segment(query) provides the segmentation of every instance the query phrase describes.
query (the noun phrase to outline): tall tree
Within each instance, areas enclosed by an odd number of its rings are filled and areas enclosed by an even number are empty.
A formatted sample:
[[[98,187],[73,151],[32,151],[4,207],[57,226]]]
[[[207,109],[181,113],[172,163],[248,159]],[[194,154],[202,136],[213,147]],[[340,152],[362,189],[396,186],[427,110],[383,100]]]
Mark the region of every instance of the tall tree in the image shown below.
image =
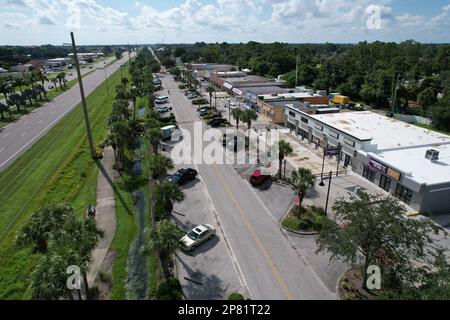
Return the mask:
[[[243,111],[239,108],[235,108],[231,110],[231,115],[232,115],[236,122],[236,130],[240,129],[239,128],[239,124],[242,117]]]
[[[169,158],[163,155],[158,155],[152,154],[149,159],[149,168],[151,175],[154,180],[160,179],[162,177],[166,174],[168,170],[173,169],[173,164],[172,159]]]
[[[289,142],[287,142],[284,140],[280,140],[279,143],[278,147],[279,167],[278,174],[281,179],[282,175],[282,163],[286,156],[288,156],[293,153],[293,150]]]
[[[339,198],[332,207],[336,214],[335,220],[341,222],[341,227],[334,221],[326,218],[317,240],[318,252],[330,252],[330,262],[339,259],[360,268],[363,288],[367,290],[368,266],[375,265],[380,267],[384,281],[384,287],[388,288],[409,281],[408,277],[414,277],[413,267],[417,262],[426,260],[430,252],[435,246],[433,240],[434,235],[440,232],[440,227],[427,220],[418,220],[408,219],[404,216],[406,209],[397,199],[387,196],[362,193],[357,196],[351,196],[349,200]]]
[[[33,213],[29,219],[20,231],[16,239],[17,245],[24,246],[32,244],[34,250],[45,254],[48,250],[48,242],[51,238],[51,236],[54,231],[62,228],[70,217],[74,214],[74,210],[72,207],[62,204],[55,205],[49,205],[44,207]]]
[[[293,172],[290,179],[292,184],[293,184],[299,197],[299,210],[301,207],[304,199],[306,195],[306,193],[308,189],[314,186],[316,178],[310,169],[303,168],[299,168],[299,169]],[[300,209],[299,212],[301,211]]]
[[[156,204],[163,208],[168,217],[172,213],[174,202],[181,202],[184,198],[184,194],[178,184],[174,182],[164,181],[157,185],[154,190],[155,200]]]

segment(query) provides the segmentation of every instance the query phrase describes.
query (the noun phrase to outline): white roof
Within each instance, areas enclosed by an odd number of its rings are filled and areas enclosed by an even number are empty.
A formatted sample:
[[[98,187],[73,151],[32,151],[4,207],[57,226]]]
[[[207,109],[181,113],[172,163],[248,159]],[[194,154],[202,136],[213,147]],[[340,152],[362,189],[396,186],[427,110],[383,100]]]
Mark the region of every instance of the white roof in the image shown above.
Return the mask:
[[[295,92],[293,93],[280,93],[275,96],[276,95],[268,94],[260,95],[257,97],[261,97],[265,100],[280,99],[280,100],[285,99],[297,99],[306,98],[317,97],[321,96],[313,93],[303,92]]]
[[[441,144],[450,143],[450,136],[445,135],[409,124],[368,111],[361,112],[350,112],[316,115],[311,115],[311,117],[352,136],[362,141],[367,140],[371,140],[372,150],[374,152],[390,149],[394,149],[412,147],[431,146],[437,144]]]
[[[425,158],[426,151],[432,148],[428,147],[423,147],[407,149],[400,149],[382,152],[378,153],[372,157],[376,160],[379,160],[406,173],[406,176],[420,184],[424,184],[431,185],[445,183],[450,181],[450,144],[438,146],[433,146],[432,149],[439,151],[439,160],[433,162]]]

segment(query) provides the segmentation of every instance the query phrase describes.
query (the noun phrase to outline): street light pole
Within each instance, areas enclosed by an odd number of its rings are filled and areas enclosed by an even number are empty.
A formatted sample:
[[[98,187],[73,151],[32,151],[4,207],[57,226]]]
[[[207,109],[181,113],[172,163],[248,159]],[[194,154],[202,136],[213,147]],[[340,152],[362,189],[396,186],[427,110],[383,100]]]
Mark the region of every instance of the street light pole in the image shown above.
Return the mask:
[[[86,128],[89,144],[90,150],[90,154],[92,159],[95,159],[96,157],[91,129],[90,124],[89,115],[87,107],[82,80],[77,53],[77,52],[74,35],[72,31],[71,33],[72,47],[74,56],[74,60],[76,67],[77,72],[80,91],[83,109],[85,120]]]
[[[326,155],[326,150],[324,149],[323,161],[322,165],[321,176],[321,182],[319,184],[320,186],[324,186],[325,185],[323,180],[324,166],[325,159]]]
[[[334,172],[330,171],[329,176],[329,182],[327,195],[326,202],[325,211],[325,215],[327,215],[328,206],[330,191],[332,179],[333,173]]]

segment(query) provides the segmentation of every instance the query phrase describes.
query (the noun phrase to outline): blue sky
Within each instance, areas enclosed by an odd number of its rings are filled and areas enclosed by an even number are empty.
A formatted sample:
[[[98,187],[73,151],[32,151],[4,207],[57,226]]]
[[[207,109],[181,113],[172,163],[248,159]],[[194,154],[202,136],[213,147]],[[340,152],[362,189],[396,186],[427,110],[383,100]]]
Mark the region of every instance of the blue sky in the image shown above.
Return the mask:
[[[252,40],[262,42],[329,42],[346,43],[362,41],[394,41],[398,42],[410,39],[422,42],[450,43],[450,0],[248,0],[71,0],[0,0],[0,45],[9,44],[30,45],[49,44],[61,44],[69,41],[69,31],[75,31],[79,43],[86,44],[151,43],[190,43],[198,41],[213,42],[246,42]]]

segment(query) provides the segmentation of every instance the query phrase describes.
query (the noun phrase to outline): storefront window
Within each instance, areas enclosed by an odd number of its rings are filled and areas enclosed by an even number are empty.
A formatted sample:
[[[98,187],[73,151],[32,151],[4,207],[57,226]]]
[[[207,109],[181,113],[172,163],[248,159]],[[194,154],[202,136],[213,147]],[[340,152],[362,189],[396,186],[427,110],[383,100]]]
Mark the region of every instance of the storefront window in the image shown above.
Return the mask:
[[[389,192],[391,183],[391,179],[383,175],[382,175],[380,180],[380,184],[379,186],[386,191]]]
[[[369,168],[365,167],[364,169],[363,176],[368,180],[372,182],[376,181],[375,180],[376,172],[372,170]]]
[[[407,204],[410,204],[413,194],[413,192],[407,188],[401,185],[402,184],[397,184],[395,194],[396,197]]]

